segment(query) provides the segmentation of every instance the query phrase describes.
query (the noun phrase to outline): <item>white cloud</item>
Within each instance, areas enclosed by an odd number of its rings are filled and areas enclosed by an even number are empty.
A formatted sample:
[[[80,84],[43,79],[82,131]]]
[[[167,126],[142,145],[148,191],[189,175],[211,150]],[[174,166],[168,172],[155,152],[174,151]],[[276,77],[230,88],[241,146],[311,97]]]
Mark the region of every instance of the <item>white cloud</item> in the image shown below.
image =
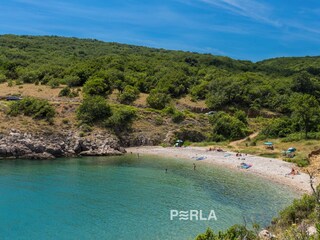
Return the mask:
[[[246,17],[260,22],[269,24],[273,26],[280,27],[281,23],[278,21],[272,18],[272,7],[266,4],[264,4],[260,2],[252,0],[196,0],[215,7],[218,7],[227,11],[233,14],[234,14]]]

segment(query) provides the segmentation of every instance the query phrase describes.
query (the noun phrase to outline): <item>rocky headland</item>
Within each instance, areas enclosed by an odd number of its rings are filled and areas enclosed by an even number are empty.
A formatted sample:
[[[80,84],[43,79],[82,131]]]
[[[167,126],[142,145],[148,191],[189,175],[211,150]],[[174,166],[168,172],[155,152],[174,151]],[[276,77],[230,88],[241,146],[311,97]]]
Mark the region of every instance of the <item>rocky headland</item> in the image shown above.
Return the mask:
[[[6,134],[0,134],[0,158],[10,158],[33,159],[51,159],[61,157],[90,156],[99,156],[120,155],[125,153],[125,149],[120,146],[119,139],[115,136],[106,132],[97,132],[84,136],[79,136],[79,134],[71,131],[62,133],[34,133],[22,132],[18,130],[12,129]]]

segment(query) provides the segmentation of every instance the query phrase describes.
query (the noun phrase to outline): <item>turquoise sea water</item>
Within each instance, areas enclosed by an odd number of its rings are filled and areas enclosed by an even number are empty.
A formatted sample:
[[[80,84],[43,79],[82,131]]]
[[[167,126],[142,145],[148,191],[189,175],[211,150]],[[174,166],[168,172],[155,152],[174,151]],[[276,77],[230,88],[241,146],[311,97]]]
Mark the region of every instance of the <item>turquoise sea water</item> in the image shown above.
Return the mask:
[[[216,168],[197,161],[197,170],[193,171],[192,162],[186,161],[145,156],[138,159],[136,155],[128,155],[120,157],[111,157],[62,159],[50,161],[0,160],[0,239],[121,239],[192,239],[199,233],[205,231],[208,226],[215,230],[224,229],[236,223],[243,223],[244,216],[248,222],[254,220],[265,226],[275,216],[280,209],[290,204],[293,198],[297,196],[286,188],[247,174],[243,171],[231,172],[222,168]],[[202,210],[205,217],[211,209],[215,211],[217,221],[188,221],[170,220],[170,209],[183,210]],[[164,173],[166,167],[169,173]]]

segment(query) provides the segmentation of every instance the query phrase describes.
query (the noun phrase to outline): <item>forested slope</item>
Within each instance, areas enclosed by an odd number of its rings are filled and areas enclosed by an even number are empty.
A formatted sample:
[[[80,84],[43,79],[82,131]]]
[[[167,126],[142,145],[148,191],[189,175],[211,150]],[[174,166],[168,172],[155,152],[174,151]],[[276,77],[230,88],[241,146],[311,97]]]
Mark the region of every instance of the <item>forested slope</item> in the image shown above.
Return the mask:
[[[146,96],[147,106],[159,110],[172,106],[171,102],[188,96],[193,102],[204,101],[208,110],[223,111],[209,121],[214,125],[211,140],[239,139],[251,132],[244,126],[248,122],[243,118],[248,117],[264,116],[262,112],[268,112],[273,116],[278,116],[277,120],[270,123],[271,127],[264,129],[263,134],[272,137],[284,137],[295,132],[304,131],[306,136],[310,132],[318,132],[320,120],[317,113],[319,108],[320,86],[320,57],[280,58],[270,59],[255,63],[248,61],[242,61],[220,56],[179,51],[172,51],[114,43],[108,43],[96,40],[71,38],[52,36],[28,36],[0,35],[0,82],[8,82],[8,85],[28,83],[46,85],[55,88],[59,86],[69,86],[61,92],[61,96],[75,97],[82,90],[82,96],[101,96],[105,98],[117,91],[119,104],[132,105],[142,92]],[[170,111],[179,121],[185,118],[174,109]],[[246,116],[238,112],[242,109]],[[223,120],[220,125],[218,119]],[[229,125],[225,126],[226,121]]]

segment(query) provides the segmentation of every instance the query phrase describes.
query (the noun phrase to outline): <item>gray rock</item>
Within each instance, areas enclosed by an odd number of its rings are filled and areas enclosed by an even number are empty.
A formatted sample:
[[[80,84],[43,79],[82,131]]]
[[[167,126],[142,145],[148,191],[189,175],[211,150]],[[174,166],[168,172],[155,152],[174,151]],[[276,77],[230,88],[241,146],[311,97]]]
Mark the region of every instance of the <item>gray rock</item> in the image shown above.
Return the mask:
[[[102,156],[123,154],[126,150],[120,146],[118,138],[105,132],[94,133],[91,135],[81,138],[77,137],[77,133],[66,132],[63,134],[48,134],[44,133],[40,134],[36,134],[22,133],[16,130],[12,130],[7,136],[3,134],[0,140],[0,158],[7,158],[12,157],[30,159],[51,159],[57,157],[70,157],[79,155],[88,156]]]
[[[46,152],[54,156],[55,157],[61,157],[65,154],[64,153],[61,148],[60,146],[54,145],[50,145],[46,147],[45,152]]]

